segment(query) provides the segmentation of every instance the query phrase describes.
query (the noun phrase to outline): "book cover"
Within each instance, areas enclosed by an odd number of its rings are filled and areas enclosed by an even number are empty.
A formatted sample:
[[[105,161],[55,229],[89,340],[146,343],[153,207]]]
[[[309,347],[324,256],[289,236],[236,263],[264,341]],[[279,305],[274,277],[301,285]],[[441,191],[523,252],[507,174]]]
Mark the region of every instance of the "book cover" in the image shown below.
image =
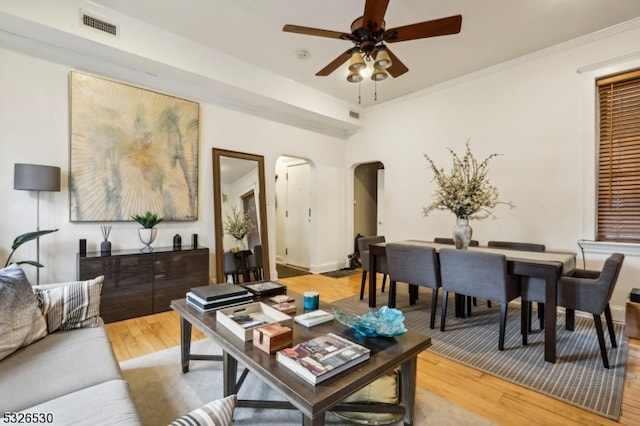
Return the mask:
[[[277,352],[276,359],[280,364],[296,373],[311,384],[315,385],[348,369],[370,358],[370,349],[332,333],[326,334]]]
[[[211,301],[244,294],[248,294],[246,288],[229,283],[224,283],[220,284],[194,287],[189,291],[201,299],[207,301]]]
[[[310,327],[326,322],[330,321],[334,319],[334,315],[325,311],[321,310],[317,310],[310,312],[293,317],[296,322],[306,327]]]

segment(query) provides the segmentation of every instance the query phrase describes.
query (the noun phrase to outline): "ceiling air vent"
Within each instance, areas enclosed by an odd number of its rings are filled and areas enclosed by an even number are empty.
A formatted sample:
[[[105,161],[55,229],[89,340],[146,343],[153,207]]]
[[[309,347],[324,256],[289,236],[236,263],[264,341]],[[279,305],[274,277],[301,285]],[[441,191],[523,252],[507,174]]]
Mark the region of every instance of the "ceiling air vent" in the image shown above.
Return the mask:
[[[92,16],[81,10],[81,20],[83,25],[113,36],[118,36],[118,29],[117,25],[107,22],[94,16]]]
[[[359,119],[359,113],[354,111],[349,110],[351,111],[349,111],[349,116],[356,119]]]

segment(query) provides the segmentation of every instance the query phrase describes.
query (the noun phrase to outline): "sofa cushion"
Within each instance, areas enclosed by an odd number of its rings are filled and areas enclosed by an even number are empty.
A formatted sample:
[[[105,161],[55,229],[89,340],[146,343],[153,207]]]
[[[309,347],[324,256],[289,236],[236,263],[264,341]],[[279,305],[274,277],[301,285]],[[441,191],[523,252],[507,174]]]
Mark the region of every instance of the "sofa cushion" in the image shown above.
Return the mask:
[[[139,418],[130,396],[128,385],[125,380],[112,380],[75,391],[31,407],[23,411],[34,413],[50,413],[53,417],[53,424],[60,425],[109,425],[136,426],[141,424]]]
[[[172,422],[169,426],[231,426],[233,423],[233,414],[237,399],[235,394],[224,398],[213,401],[188,413]]]
[[[72,392],[112,380],[124,379],[114,355],[104,327],[97,327],[66,331],[60,331],[49,335],[38,341],[20,349],[0,362],[0,394],[1,408],[8,411],[19,411]]]
[[[46,324],[35,297],[32,288],[21,267],[14,264],[0,270],[0,361],[21,347],[28,345],[46,335]]]
[[[99,315],[100,311],[100,296],[104,277],[101,276],[91,280],[72,282],[57,286],[44,288],[38,287],[34,289],[40,308],[46,319],[48,333],[52,333],[58,330],[68,330],[89,327],[96,327],[100,325]]]

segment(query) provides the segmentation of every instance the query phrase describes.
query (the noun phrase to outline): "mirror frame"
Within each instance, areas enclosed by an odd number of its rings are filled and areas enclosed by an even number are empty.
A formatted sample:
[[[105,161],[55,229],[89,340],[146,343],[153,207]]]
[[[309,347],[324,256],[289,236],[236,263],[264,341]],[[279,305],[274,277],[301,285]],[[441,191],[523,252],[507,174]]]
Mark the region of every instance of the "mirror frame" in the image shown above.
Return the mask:
[[[263,258],[263,280],[270,281],[269,245],[268,241],[267,224],[264,161],[264,156],[216,148],[212,148],[213,168],[213,198],[215,241],[216,273],[216,282],[221,283],[226,282],[224,274],[223,222],[222,215],[222,196],[220,182],[220,157],[226,157],[256,161],[258,165],[259,189],[259,204],[258,209],[260,217],[260,240],[262,244]]]

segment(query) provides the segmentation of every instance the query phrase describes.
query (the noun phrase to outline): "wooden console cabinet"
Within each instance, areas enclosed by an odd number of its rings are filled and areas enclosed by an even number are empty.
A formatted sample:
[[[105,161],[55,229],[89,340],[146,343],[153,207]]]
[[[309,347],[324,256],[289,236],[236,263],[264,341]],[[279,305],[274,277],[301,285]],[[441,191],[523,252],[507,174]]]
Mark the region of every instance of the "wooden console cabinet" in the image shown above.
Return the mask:
[[[184,298],[186,293],[190,288],[209,284],[209,248],[201,247],[196,249],[186,248],[179,250],[168,248],[153,248],[153,252],[143,252],[139,249],[114,251],[108,256],[102,256],[99,252],[89,253],[82,257],[78,254],[77,271],[79,280],[91,279],[101,275],[105,277],[101,295],[101,315],[106,323],[170,310],[170,300]]]

